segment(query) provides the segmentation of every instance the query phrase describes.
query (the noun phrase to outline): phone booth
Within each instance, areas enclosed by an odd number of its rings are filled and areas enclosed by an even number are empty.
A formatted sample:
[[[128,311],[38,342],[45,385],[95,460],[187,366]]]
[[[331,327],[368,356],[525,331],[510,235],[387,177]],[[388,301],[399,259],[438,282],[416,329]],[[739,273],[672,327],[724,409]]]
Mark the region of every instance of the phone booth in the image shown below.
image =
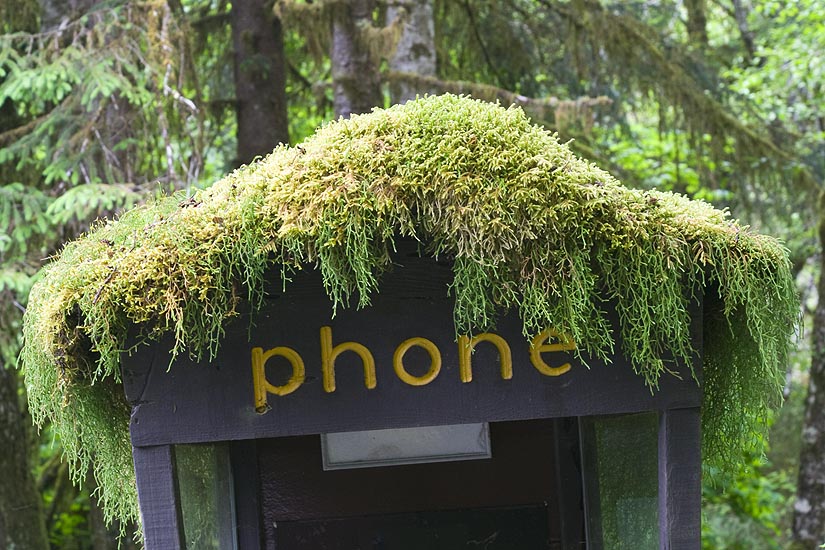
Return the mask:
[[[450,263],[419,256],[414,245],[400,250],[371,308],[339,311],[334,317],[317,271],[292,280],[286,292],[270,291],[264,308],[252,319],[238,319],[228,327],[216,359],[203,365],[181,360],[170,367],[163,343],[141,348],[122,363],[126,393],[132,406],[131,434],[147,548],[330,549],[539,549],[698,548],[700,527],[700,354],[652,393],[620,354],[585,366],[573,353],[576,343],[551,328],[527,341],[516,316],[504,316],[491,332],[456,337],[448,286],[453,277]],[[693,329],[696,350],[701,349],[700,309],[696,303]]]
[[[699,550],[703,444],[708,439],[733,452],[777,403],[787,350],[799,312],[786,251],[775,240],[754,234],[708,204],[667,193],[631,190],[573,153],[519,111],[450,95],[431,97],[330,124],[300,146],[285,148],[189,197],[174,196],[134,210],[69,244],[32,290],[26,318],[22,360],[32,414],[37,422],[49,421],[73,464],[93,468],[109,517],[140,521],[147,550],[203,549],[278,550],[632,549]]]

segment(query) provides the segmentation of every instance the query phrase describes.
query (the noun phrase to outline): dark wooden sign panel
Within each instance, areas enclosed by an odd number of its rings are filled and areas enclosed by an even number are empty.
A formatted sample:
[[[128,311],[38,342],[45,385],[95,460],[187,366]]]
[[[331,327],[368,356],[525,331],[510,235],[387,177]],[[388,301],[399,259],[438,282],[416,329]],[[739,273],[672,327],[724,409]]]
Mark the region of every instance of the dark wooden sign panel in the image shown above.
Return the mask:
[[[503,316],[495,330],[474,342],[456,339],[452,316],[453,302],[448,296],[449,266],[427,259],[409,258],[385,277],[385,283],[369,308],[362,310],[339,310],[334,318],[317,273],[301,274],[283,294],[272,294],[250,331],[247,316],[238,317],[228,328],[216,360],[199,364],[181,358],[170,369],[165,345],[142,346],[133,356],[124,358],[123,374],[127,397],[133,405],[131,432],[134,446],[233,440],[386,428],[606,414],[699,407],[702,392],[686,366],[681,369],[682,379],[664,375],[659,390],[652,393],[621,355],[612,356],[610,365],[593,359],[588,370],[566,347],[563,338],[550,337],[538,343],[546,347],[532,353],[516,315]],[[258,364],[257,404],[253,365]],[[698,348],[700,333],[698,319],[694,332]],[[474,343],[471,354],[466,345]]]

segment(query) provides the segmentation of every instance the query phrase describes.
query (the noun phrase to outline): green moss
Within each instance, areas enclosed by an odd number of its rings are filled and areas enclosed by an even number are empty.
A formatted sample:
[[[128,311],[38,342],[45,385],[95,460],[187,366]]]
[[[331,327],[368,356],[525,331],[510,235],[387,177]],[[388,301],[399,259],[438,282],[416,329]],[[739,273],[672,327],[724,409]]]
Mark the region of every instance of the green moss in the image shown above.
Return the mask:
[[[137,509],[128,439],[128,411],[117,385],[119,360],[130,327],[139,326],[145,336],[175,335],[175,354],[188,353],[204,359],[213,356],[239,298],[260,302],[265,274],[318,266],[336,307],[368,305],[383,272],[389,268],[394,238],[411,237],[428,244],[430,253],[454,256],[455,325],[458,332],[488,329],[502,310],[518,310],[528,337],[549,325],[571,333],[585,354],[605,357],[618,342],[652,391],[676,361],[692,356],[688,308],[693,297],[705,292],[705,383],[704,426],[706,458],[724,461],[763,427],[767,413],[780,402],[780,387],[790,340],[798,319],[798,306],[786,252],[774,239],[754,234],[711,206],[673,194],[628,190],[604,171],[580,159],[552,135],[531,124],[523,112],[449,95],[429,98],[328,125],[297,148],[280,148],[257,164],[240,169],[188,200],[176,196],[136,209],[67,245],[32,291],[26,316],[22,359],[32,412],[37,422],[51,421],[80,476],[92,462],[108,517],[136,519]],[[605,314],[608,300],[617,307],[621,334],[613,334]]]

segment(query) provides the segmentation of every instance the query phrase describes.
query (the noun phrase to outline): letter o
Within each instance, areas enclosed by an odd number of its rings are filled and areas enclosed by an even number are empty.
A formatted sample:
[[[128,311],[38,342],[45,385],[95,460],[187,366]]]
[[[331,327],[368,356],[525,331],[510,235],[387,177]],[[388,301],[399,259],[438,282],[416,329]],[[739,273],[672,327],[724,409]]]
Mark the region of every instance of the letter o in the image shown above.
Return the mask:
[[[440,351],[434,343],[426,338],[416,337],[405,340],[399,345],[394,352],[393,361],[393,367],[398,378],[409,385],[416,386],[422,386],[428,384],[437,377],[440,371],[442,362]],[[419,377],[409,374],[405,369],[403,363],[403,356],[412,346],[417,346],[422,348],[427,351],[430,356],[431,364],[429,371],[425,374]]]

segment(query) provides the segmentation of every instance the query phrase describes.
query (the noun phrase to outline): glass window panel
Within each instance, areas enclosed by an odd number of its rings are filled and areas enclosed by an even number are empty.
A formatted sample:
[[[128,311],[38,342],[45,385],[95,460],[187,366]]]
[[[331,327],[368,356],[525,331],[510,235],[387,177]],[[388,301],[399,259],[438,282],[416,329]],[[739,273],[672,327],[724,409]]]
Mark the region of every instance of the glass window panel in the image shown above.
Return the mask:
[[[587,524],[589,547],[595,550],[655,550],[659,548],[658,503],[658,413],[652,412],[640,414],[583,418],[582,423],[582,446],[583,450]]]
[[[234,506],[230,463],[227,445],[176,445],[175,452],[177,478],[185,543],[186,549],[203,550],[236,549]]]

